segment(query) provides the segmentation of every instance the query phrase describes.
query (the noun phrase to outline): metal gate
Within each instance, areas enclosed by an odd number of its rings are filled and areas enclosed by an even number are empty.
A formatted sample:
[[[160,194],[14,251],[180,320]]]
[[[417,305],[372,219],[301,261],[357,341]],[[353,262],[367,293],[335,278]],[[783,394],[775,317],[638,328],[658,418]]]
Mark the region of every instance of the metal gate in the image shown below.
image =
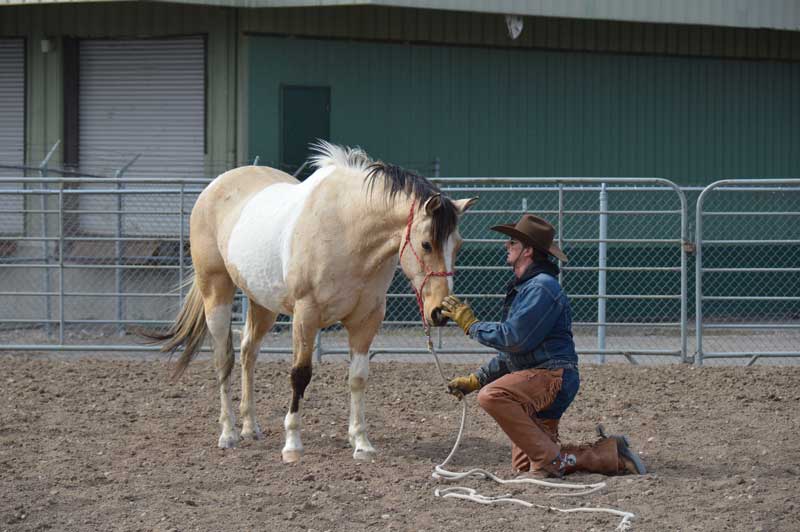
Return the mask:
[[[117,180],[20,178],[13,182],[26,190],[0,190],[0,194],[26,197],[26,236],[15,239],[0,257],[0,350],[143,351],[154,349],[141,344],[134,332],[136,326],[162,326],[172,321],[184,295],[176,288],[191,270],[186,222],[196,196],[208,180],[154,180],[130,178]],[[561,280],[572,300],[576,341],[580,355],[599,361],[618,355],[634,362],[655,357],[686,361],[686,205],[683,193],[670,181],[655,179],[442,179],[437,181],[451,197],[480,196],[480,202],[462,219],[461,232],[465,242],[457,262],[455,292],[469,299],[479,318],[498,320],[510,268],[504,262],[503,237],[487,229],[493,225],[514,221],[524,212],[536,212],[554,223],[560,244],[571,259],[561,270]],[[412,357],[426,352],[414,296],[400,271],[390,287],[385,324],[373,345],[373,355]],[[437,329],[434,337],[439,350],[453,361],[481,359],[492,352],[465,337],[456,326]],[[262,351],[277,354],[291,353],[290,320],[283,315],[265,341]],[[318,356],[347,355],[346,333],[339,327],[331,327],[318,336]],[[98,217],[107,229],[99,234],[88,233],[79,221],[84,215]],[[78,201],[83,194],[101,198],[97,205],[122,205],[126,208],[85,209],[90,203]],[[234,332],[242,328],[243,298],[236,299]],[[126,231],[130,227],[147,227],[155,219],[165,223],[148,234]]]
[[[800,179],[756,179],[752,180],[722,180],[709,185],[699,196],[696,207],[696,364],[709,359],[736,359],[749,358],[748,366],[763,358],[800,357]]]

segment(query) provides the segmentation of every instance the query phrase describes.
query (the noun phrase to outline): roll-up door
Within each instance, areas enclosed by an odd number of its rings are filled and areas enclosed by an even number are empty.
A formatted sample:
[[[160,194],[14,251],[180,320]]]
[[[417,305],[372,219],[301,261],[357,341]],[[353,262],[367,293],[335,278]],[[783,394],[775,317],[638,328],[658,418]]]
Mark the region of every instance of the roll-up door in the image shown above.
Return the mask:
[[[23,39],[0,39],[0,177],[15,177],[24,175],[22,167],[25,160],[25,54]],[[4,193],[0,189],[0,235],[18,235],[23,231],[22,196]],[[20,188],[16,184],[0,184],[0,188]]]
[[[79,167],[84,173],[113,177],[115,173],[138,156],[124,173],[124,177],[145,177],[163,179],[167,184],[171,178],[204,177],[205,129],[205,43],[202,37],[167,39],[107,40],[82,40],[79,49]],[[176,218],[151,214],[163,209],[173,211],[179,207],[171,204],[178,195],[163,196],[124,196],[121,206],[126,213],[122,218],[106,214],[82,215],[81,228],[84,232],[105,234],[119,231],[129,235],[174,235],[178,231]],[[82,198],[81,210],[117,210],[115,197],[98,195]]]

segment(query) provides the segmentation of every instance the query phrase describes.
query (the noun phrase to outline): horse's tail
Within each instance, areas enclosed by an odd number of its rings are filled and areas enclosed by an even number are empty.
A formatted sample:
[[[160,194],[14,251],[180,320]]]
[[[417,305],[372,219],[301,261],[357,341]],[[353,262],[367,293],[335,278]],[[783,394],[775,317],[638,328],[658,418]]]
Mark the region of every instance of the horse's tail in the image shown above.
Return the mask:
[[[189,291],[179,312],[173,324],[166,333],[158,333],[150,331],[140,333],[155,343],[162,343],[160,351],[173,353],[183,346],[183,351],[174,368],[172,374],[173,381],[180,377],[201,348],[208,329],[206,321],[203,300],[193,274],[187,280],[184,286],[190,286]]]

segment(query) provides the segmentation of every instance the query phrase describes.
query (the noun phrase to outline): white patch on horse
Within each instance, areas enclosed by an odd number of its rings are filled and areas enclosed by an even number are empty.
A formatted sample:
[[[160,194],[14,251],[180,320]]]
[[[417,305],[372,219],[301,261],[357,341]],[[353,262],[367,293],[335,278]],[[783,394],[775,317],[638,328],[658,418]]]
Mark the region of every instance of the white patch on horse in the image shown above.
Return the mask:
[[[349,381],[351,396],[351,405],[348,434],[350,443],[354,450],[353,459],[367,460],[373,458],[376,453],[366,434],[365,411],[364,396],[369,375],[369,356],[364,353],[353,353],[350,366]]]
[[[454,235],[450,235],[447,240],[445,244],[443,252],[444,256],[445,266],[445,272],[453,272],[453,255],[455,243]],[[449,291],[452,293],[454,289],[454,280],[453,276],[446,277],[448,284]]]
[[[303,182],[298,184],[276,183],[261,191],[248,201],[230,235],[227,253],[228,261],[234,265],[246,281],[249,290],[257,303],[274,312],[282,312],[281,304],[287,292],[286,280],[291,253],[292,238],[299,218],[311,193],[329,175],[335,170],[335,166],[327,166],[316,171]]]
[[[304,450],[300,435],[301,427],[301,417],[299,412],[288,412],[284,420],[285,438],[285,445],[282,451],[284,459],[284,461],[294,461],[303,455]]]

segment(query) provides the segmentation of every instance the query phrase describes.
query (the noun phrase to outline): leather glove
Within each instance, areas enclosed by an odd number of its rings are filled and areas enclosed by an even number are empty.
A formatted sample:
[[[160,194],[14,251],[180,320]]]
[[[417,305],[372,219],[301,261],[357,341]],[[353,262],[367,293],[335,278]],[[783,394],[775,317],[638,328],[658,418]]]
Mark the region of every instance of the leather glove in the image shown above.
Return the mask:
[[[465,302],[461,302],[457,297],[453,295],[446,296],[441,304],[442,308],[442,315],[454,320],[467,335],[471,326],[478,321],[469,305]]]
[[[449,381],[448,386],[448,392],[454,395],[460,399],[465,395],[477,390],[481,388],[480,382],[475,374],[471,374],[468,376],[455,378]]]

